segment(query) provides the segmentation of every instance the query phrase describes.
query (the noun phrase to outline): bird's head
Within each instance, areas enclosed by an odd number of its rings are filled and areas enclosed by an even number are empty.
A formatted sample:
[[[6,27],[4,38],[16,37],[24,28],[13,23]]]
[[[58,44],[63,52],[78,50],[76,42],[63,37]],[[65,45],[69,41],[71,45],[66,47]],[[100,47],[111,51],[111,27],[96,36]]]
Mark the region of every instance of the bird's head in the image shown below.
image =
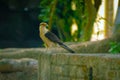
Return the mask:
[[[47,27],[49,25],[47,23],[43,22],[40,23],[41,28],[43,25],[43,27]]]
[[[39,31],[42,31],[40,32],[44,31],[48,31],[47,26],[48,28],[48,24],[44,22],[41,22],[39,26]]]

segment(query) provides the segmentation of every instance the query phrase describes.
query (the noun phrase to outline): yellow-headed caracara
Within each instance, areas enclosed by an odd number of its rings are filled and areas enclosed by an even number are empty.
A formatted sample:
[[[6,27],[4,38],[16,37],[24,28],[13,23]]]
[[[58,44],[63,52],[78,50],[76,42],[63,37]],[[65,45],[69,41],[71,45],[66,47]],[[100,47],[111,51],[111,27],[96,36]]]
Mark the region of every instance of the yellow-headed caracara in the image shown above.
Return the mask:
[[[39,27],[40,35],[40,36],[44,43],[45,43],[46,47],[50,48],[57,47],[57,44],[64,48],[65,49],[72,53],[76,53],[75,52],[64,44],[63,43],[55,34],[51,32],[46,28],[48,25],[47,23],[43,22],[39,24],[41,25]]]

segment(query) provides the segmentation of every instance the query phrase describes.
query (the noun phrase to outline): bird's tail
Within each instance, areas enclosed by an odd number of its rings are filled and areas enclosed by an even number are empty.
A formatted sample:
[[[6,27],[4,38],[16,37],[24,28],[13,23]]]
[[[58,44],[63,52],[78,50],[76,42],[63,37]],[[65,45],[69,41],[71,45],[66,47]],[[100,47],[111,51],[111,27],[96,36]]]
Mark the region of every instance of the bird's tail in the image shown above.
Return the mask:
[[[64,44],[60,42],[58,44],[65,49],[72,53],[75,53],[75,51],[74,51]]]

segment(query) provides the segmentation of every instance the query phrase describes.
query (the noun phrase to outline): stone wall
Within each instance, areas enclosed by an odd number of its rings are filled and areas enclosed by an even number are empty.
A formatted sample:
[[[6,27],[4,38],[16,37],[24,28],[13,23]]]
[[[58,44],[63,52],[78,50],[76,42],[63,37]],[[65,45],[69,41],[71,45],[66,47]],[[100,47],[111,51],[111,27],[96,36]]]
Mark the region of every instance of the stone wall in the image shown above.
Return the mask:
[[[0,71],[0,80],[38,80],[37,70],[27,70],[23,71],[15,72],[5,73],[1,73]]]
[[[41,54],[39,57],[39,70],[38,74],[39,76],[39,80],[119,80],[120,78],[120,55],[104,54],[70,54],[66,53],[68,54]]]
[[[38,70],[38,61],[34,59],[28,58],[23,58],[21,59],[0,59],[0,80],[37,80],[38,78],[38,74],[37,76],[38,72],[37,74]]]

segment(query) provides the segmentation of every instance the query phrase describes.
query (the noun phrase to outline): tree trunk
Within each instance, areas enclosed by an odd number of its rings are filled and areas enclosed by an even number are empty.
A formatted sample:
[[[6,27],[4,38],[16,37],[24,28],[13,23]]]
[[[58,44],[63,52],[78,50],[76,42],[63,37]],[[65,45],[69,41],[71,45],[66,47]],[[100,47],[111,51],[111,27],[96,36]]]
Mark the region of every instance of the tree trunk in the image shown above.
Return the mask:
[[[105,20],[106,18],[105,25],[105,38],[109,38],[112,34],[113,26],[114,23],[113,18],[113,0],[109,1],[111,0],[105,0]]]
[[[96,5],[97,4],[93,5],[92,2],[92,0],[85,0],[87,12],[88,12],[88,16],[87,14],[88,19],[87,23],[84,29],[83,36],[84,41],[89,41],[91,38],[92,31],[93,29],[93,25],[95,21],[97,15],[98,7],[99,9],[98,5],[99,6],[101,5],[99,4],[96,6]],[[100,1],[101,4],[101,0]],[[95,7],[97,7],[96,9]]]

